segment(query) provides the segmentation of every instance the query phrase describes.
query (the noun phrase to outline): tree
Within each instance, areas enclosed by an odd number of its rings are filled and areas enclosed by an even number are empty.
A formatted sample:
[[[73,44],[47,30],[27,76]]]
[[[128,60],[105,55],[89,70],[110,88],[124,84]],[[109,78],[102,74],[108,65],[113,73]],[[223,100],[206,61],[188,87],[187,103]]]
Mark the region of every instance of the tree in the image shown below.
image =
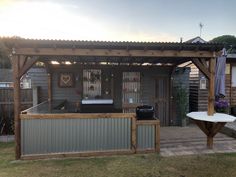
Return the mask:
[[[233,53],[233,51],[236,52],[236,37],[232,35],[223,35],[218,37],[217,37],[211,40],[210,42],[213,42],[222,43],[226,46],[224,47],[229,51],[227,52]]]
[[[7,50],[5,46],[3,41],[0,40],[0,68],[11,68],[11,63],[9,57],[7,53]]]

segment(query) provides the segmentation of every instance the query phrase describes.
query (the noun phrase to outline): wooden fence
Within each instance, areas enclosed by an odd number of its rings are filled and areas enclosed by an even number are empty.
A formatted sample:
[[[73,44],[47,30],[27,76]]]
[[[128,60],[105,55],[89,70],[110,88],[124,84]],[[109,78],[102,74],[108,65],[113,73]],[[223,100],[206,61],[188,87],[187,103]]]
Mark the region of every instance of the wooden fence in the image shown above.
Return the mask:
[[[14,132],[14,113],[13,106],[14,102],[13,93],[13,88],[0,88],[0,135],[5,134],[13,134]],[[33,102],[32,89],[22,89],[21,92],[21,110],[27,109],[27,108],[31,107]]]

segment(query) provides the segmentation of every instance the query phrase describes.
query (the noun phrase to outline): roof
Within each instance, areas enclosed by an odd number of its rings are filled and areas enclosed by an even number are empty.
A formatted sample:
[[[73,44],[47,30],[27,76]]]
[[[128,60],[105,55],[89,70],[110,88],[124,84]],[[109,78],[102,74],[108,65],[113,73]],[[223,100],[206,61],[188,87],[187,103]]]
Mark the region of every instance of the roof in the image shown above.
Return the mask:
[[[185,43],[206,43],[208,42],[204,40],[200,37],[198,36],[196,37],[186,41]]]
[[[227,56],[227,59],[236,59],[236,53],[232,54],[228,54]]]
[[[35,39],[13,38],[0,38],[0,42],[2,40],[6,47],[11,48],[15,47],[36,48],[78,48],[85,49],[83,48],[90,49],[125,49],[130,50],[132,49],[139,50],[191,50],[215,51],[219,51],[223,48],[223,44],[217,43],[210,43],[212,42],[204,43],[190,43],[184,42],[186,43],[170,42],[144,42],[122,41],[91,41],[69,40],[59,40],[39,39]]]

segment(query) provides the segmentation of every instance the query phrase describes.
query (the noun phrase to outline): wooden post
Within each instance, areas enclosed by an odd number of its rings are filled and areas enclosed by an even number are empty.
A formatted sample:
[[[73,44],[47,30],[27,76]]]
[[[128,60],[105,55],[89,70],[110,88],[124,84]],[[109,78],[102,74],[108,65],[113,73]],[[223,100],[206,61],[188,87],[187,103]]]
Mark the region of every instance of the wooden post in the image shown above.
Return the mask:
[[[159,153],[160,153],[160,122],[158,122],[155,126],[155,151]]]
[[[21,132],[20,127],[21,129],[20,120],[20,100],[20,80],[19,71],[20,73],[19,64],[20,56],[18,56],[14,55],[12,60],[13,68],[13,73],[14,91],[14,116],[15,138],[15,156],[16,160],[20,159],[21,155]]]
[[[136,138],[137,136],[136,125],[137,127],[136,122],[136,118],[134,115],[131,119],[131,148],[134,154],[135,153],[136,153],[137,145],[137,141]]]
[[[213,137],[211,136],[207,136],[207,148],[209,149],[213,149]]]
[[[209,61],[209,69],[210,75],[209,80],[208,95],[208,115],[213,115],[214,113],[214,108],[215,92],[214,86],[215,82],[215,68],[216,60],[215,58],[211,58]]]
[[[50,73],[48,73],[48,101],[51,101],[52,99],[52,74]]]

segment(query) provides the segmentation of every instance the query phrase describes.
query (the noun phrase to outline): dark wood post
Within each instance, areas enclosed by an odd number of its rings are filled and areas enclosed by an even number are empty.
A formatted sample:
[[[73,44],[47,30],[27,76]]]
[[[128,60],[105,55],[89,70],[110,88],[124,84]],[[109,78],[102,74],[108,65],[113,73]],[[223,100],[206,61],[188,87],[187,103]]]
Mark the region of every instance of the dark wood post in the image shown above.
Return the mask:
[[[136,153],[137,147],[137,139],[136,141],[137,135],[136,118],[134,115],[131,119],[131,149],[133,153]]]
[[[215,58],[211,58],[209,61],[209,69],[210,75],[209,80],[208,95],[208,115],[213,115],[214,113],[214,108],[215,92],[214,86],[215,82],[215,68],[216,60]]]
[[[13,73],[14,91],[14,116],[15,138],[15,157],[17,160],[20,159],[21,155],[21,132],[20,127],[21,129],[20,120],[20,78],[19,71],[20,73],[19,64],[20,56],[18,55],[14,55],[12,60],[13,68]]]

